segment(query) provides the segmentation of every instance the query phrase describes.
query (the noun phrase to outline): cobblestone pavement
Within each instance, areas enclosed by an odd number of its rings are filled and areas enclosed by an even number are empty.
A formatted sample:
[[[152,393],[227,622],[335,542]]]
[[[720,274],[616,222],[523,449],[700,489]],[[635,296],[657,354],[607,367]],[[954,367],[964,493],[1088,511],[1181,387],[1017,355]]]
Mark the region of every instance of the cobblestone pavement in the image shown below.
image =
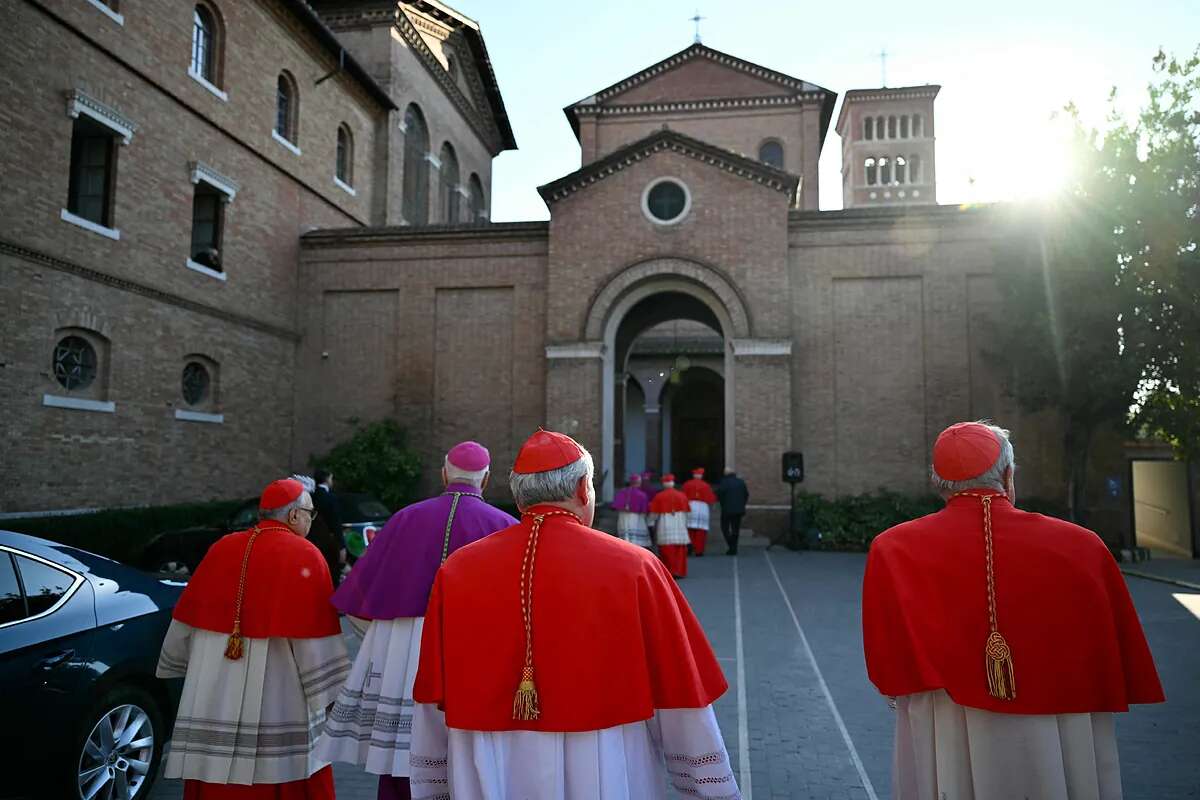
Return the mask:
[[[734,768],[747,800],[889,798],[892,713],[867,680],[861,649],[859,597],[864,556],[855,554],[804,553],[746,548],[736,559],[719,555],[719,544],[709,556],[689,560],[689,577],[680,583],[705,627],[731,687],[715,706]],[[1133,577],[1127,579],[1152,647],[1170,701],[1163,705],[1137,708],[1119,718],[1118,733],[1126,800],[1171,800],[1200,797],[1200,621],[1173,595],[1188,594],[1187,589]],[[335,769],[339,799],[366,800],[375,796],[375,778],[340,764]],[[152,797],[161,800],[182,797],[178,782],[162,782]],[[740,606],[740,659],[737,612]]]

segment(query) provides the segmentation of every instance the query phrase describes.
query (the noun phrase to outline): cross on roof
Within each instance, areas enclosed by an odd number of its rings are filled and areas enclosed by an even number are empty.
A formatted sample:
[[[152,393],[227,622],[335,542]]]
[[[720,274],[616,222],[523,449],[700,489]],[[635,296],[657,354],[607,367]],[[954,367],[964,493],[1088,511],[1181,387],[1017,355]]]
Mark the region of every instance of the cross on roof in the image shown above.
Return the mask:
[[[885,89],[887,84],[886,75],[886,61],[888,54],[886,49],[881,49],[879,55],[881,62],[881,86]]]
[[[695,25],[695,32],[694,43],[701,43],[700,22],[708,18],[706,18],[700,15],[698,9],[695,14],[689,21],[692,21]]]

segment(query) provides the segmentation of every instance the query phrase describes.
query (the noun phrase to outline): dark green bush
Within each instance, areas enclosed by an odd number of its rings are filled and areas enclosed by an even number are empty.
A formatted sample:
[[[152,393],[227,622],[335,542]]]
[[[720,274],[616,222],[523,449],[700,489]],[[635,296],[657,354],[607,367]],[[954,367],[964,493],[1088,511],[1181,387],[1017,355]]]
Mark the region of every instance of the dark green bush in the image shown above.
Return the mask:
[[[336,492],[358,492],[372,494],[390,508],[400,508],[418,499],[417,491],[421,475],[421,460],[419,454],[407,444],[407,431],[394,420],[387,419],[358,427],[352,437],[337,445],[327,454],[312,460],[313,467],[326,469],[334,474]]]
[[[882,490],[876,493],[830,499],[817,494],[799,493],[796,499],[799,531],[784,542],[790,548],[808,547],[812,549],[844,551],[866,551],[874,537],[893,526],[940,510],[945,503],[934,495],[911,496]],[[1060,503],[1039,498],[1018,499],[1018,507],[1023,510],[1061,517],[1065,513]]]
[[[25,533],[94,552],[119,561],[132,561],[151,538],[165,531],[190,527],[216,525],[227,519],[246,501],[243,500],[104,510],[86,514],[16,519],[0,521],[0,528]]]

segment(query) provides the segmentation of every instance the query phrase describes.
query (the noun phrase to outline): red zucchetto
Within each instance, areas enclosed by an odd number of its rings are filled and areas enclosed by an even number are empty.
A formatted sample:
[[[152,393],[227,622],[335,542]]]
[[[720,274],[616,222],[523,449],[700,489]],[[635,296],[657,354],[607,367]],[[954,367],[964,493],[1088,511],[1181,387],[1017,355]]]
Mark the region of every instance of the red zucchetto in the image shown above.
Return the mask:
[[[950,481],[961,481],[980,476],[994,466],[1001,453],[1001,444],[996,434],[984,425],[973,422],[965,422],[951,425],[938,436],[933,448],[933,468],[938,477]]]
[[[305,490],[301,482],[291,479],[282,479],[271,482],[263,491],[260,499],[259,508],[269,510],[280,508],[298,499]]]
[[[562,468],[577,461],[583,457],[583,450],[577,442],[567,435],[539,428],[522,446],[515,460],[513,471],[519,474],[526,474],[544,472]]]

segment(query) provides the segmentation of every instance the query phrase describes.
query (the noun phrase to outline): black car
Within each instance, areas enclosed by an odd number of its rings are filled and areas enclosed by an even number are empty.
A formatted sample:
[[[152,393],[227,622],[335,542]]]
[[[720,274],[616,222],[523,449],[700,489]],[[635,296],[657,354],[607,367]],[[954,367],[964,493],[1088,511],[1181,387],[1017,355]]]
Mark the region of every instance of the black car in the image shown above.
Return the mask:
[[[0,530],[0,686],[4,692],[0,752],[12,760],[0,780],[0,797],[15,797],[141,800],[149,795],[178,702],[182,681],[155,678],[159,651],[183,584],[151,576],[98,555],[23,534]]]
[[[147,571],[185,577],[192,574],[212,544],[227,534],[251,528],[258,519],[258,499],[248,500],[226,520],[219,525],[189,528],[163,532],[149,541],[140,555],[134,559],[135,565]],[[367,541],[386,523],[392,512],[371,494],[337,494],[342,517],[341,536],[344,545],[351,550],[351,564],[355,555],[354,550],[359,540]]]

